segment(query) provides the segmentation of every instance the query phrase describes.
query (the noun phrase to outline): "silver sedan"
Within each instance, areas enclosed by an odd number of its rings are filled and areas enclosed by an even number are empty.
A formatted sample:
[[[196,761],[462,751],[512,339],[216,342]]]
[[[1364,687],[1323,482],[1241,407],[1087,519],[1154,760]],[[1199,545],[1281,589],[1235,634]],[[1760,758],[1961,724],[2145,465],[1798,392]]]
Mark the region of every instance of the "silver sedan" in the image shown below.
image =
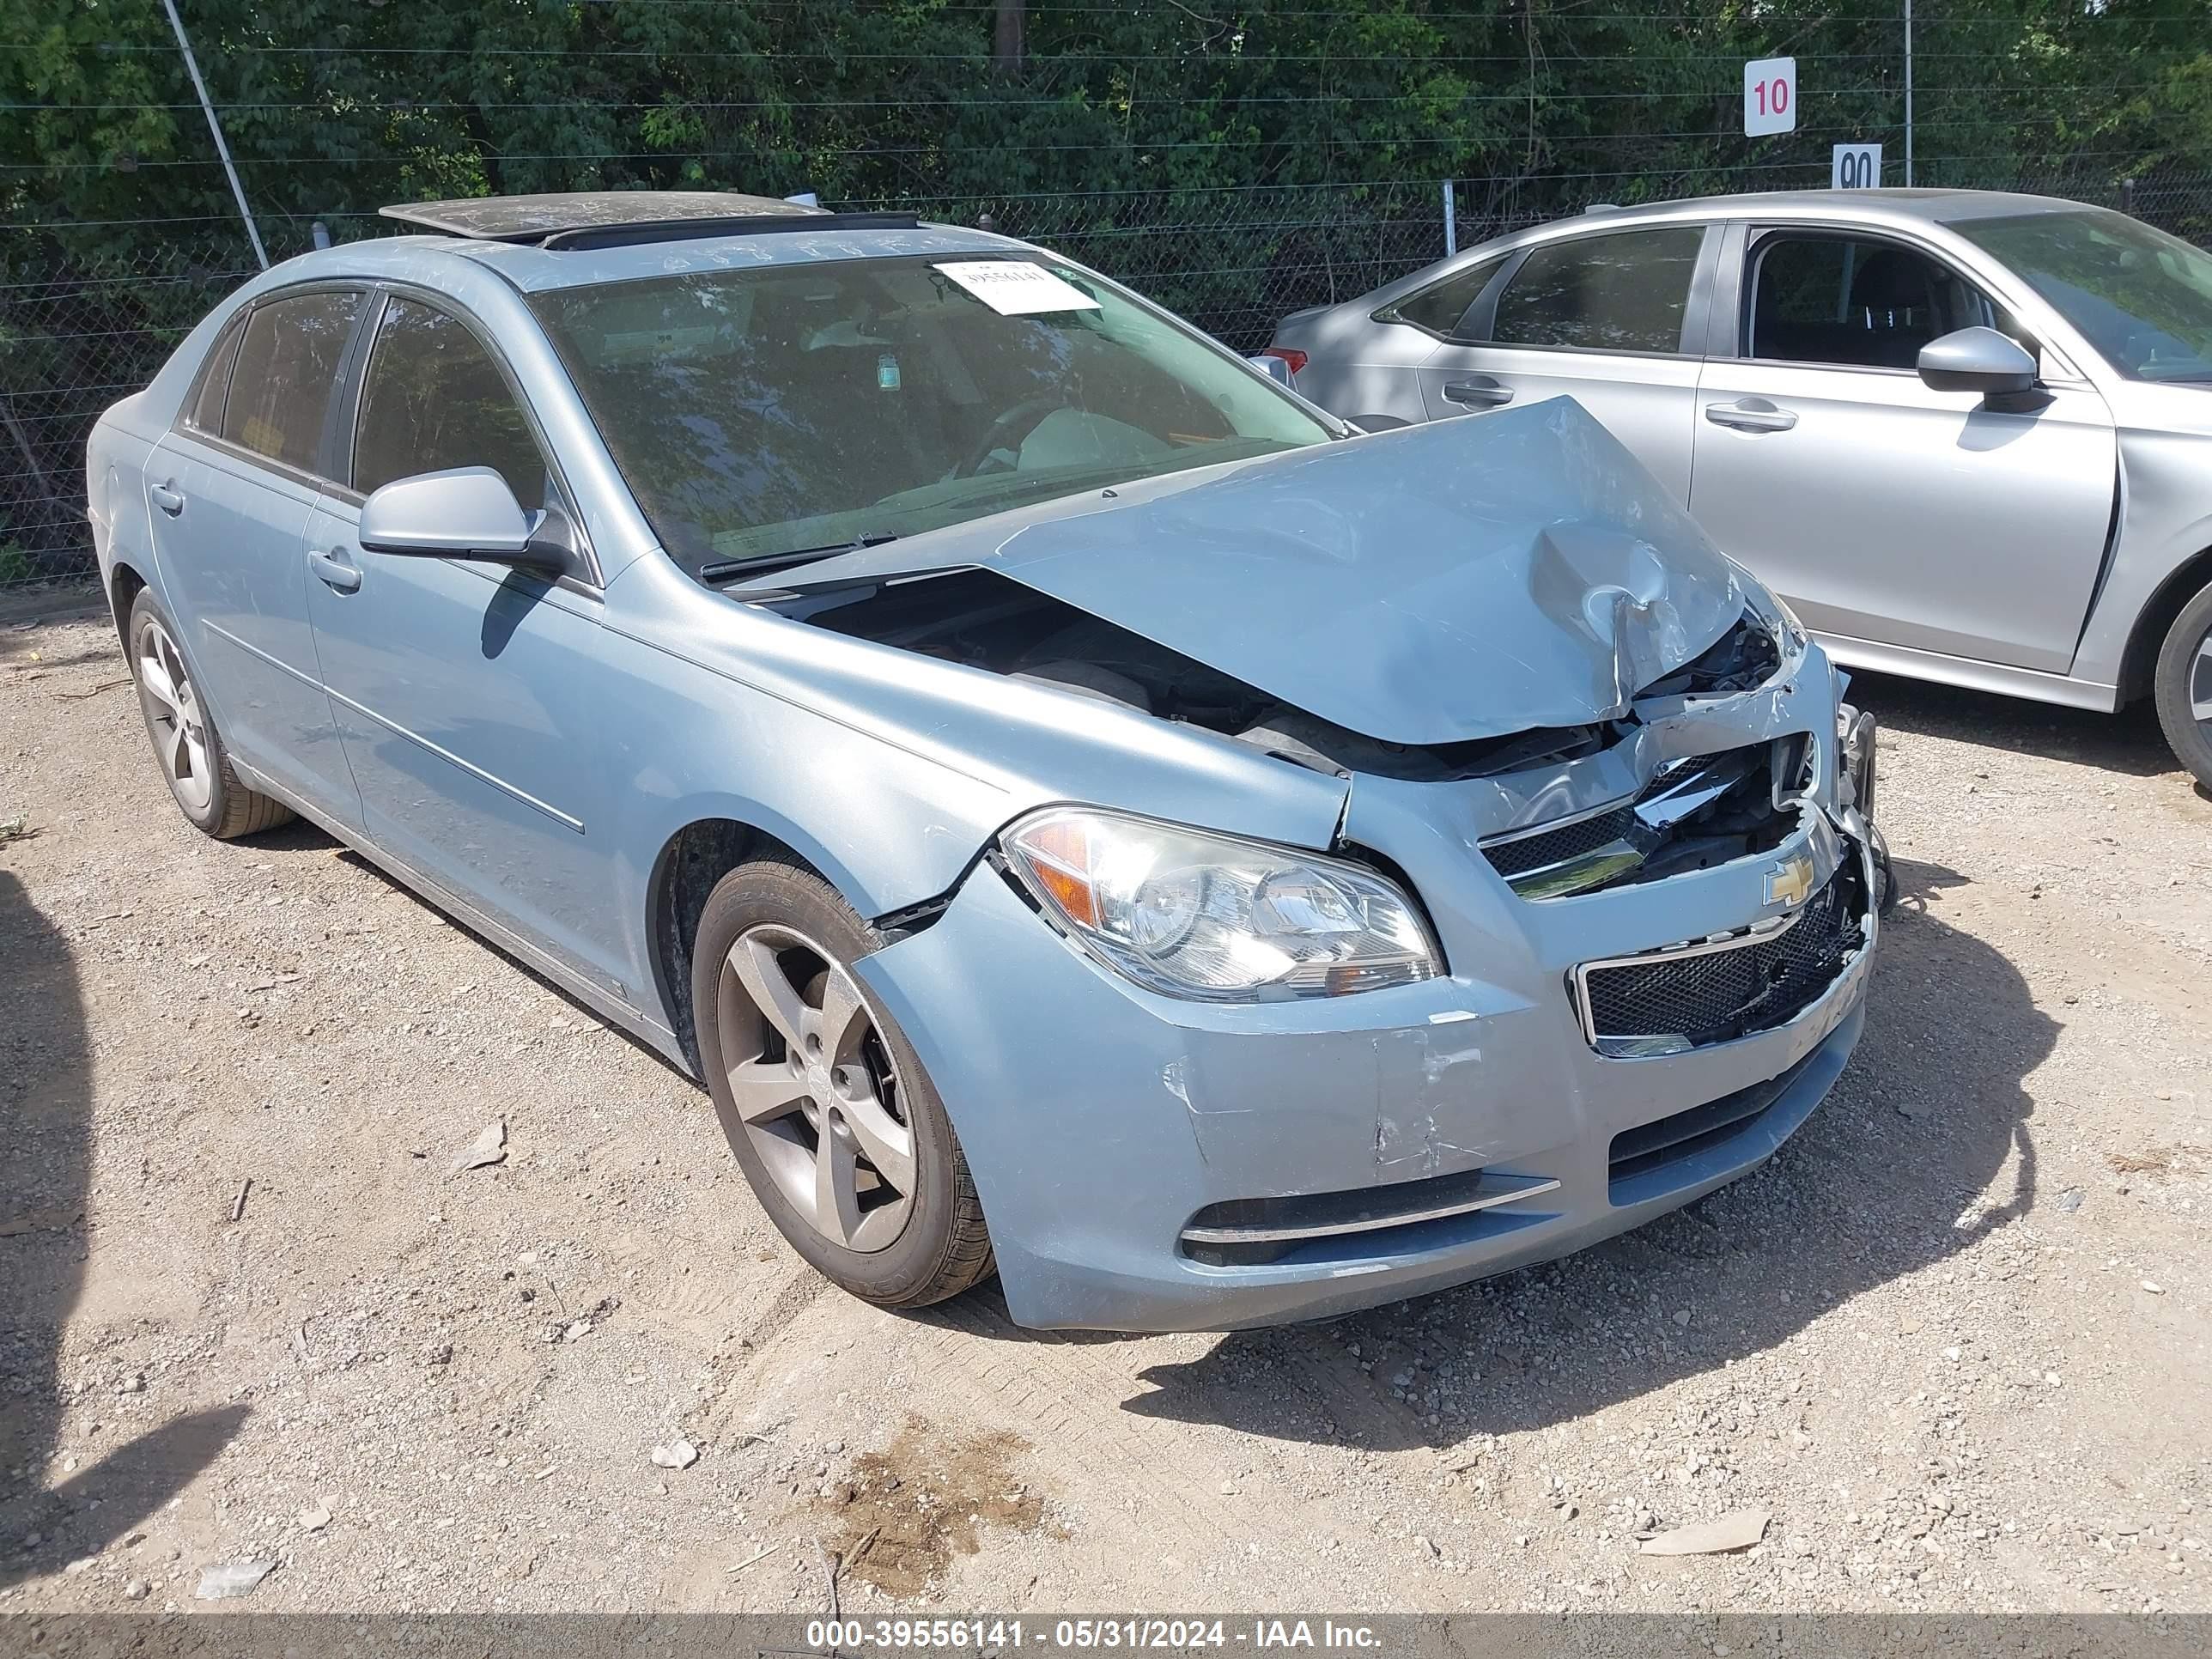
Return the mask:
[[[1778,591],[1841,663],[2107,712],[2151,696],[2175,753],[2212,787],[2212,255],[2118,213],[2046,198],[1989,192],[1887,190],[1747,195],[1594,212],[1486,243],[1358,298],[1285,318],[1267,349],[1300,393],[1370,428],[1571,396],[1613,431],[1722,546]]]

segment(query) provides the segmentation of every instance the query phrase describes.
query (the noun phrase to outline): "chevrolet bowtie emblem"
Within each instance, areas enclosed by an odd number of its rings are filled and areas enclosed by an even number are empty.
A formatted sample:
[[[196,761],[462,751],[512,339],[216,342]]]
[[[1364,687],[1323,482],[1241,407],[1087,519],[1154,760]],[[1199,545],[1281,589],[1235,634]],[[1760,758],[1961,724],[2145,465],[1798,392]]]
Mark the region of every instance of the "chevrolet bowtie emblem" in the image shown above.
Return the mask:
[[[1809,896],[1814,886],[1814,864],[1808,854],[1799,854],[1782,861],[1765,875],[1765,901],[1770,903],[1778,902],[1792,907],[1801,904]]]

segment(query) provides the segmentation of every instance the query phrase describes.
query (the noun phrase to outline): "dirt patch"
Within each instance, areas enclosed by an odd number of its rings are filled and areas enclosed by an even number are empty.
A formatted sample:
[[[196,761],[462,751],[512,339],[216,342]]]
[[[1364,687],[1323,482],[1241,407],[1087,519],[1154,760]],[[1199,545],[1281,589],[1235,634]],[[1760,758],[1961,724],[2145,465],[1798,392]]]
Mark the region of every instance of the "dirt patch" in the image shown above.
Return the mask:
[[[948,1565],[953,1556],[978,1553],[986,1527],[1027,1535],[1044,1528],[1041,1495],[1015,1472],[1016,1461],[1030,1449],[1029,1443],[1009,1432],[945,1439],[922,1419],[908,1416],[886,1449],[863,1453],[818,1503],[837,1516],[836,1543],[843,1575],[901,1596],[918,1594]]]
[[[2110,1154],[2106,1161],[2115,1173],[2124,1175],[2144,1174],[2164,1176],[2178,1173],[2194,1173],[2200,1170],[2211,1149],[2191,1144],[2179,1144],[2166,1147],[2153,1146],[2142,1152]]]

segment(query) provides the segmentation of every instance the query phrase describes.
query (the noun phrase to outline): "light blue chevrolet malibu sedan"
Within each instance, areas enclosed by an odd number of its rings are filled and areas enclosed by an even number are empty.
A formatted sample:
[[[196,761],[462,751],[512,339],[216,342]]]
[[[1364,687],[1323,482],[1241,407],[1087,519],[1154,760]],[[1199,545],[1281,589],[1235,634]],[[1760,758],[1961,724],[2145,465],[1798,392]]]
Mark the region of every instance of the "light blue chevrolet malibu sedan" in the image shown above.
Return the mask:
[[[704,1083],[758,1200],[797,1251],[854,1294],[895,1307],[943,1299],[997,1270],[1013,1316],[1031,1326],[1209,1329],[1334,1314],[1583,1247],[1703,1194],[1765,1159],[1831,1088],[1859,1034],[1885,878],[1871,811],[1873,730],[1792,617],[1710,543],[1605,429],[1564,398],[1472,422],[1363,435],[1097,273],[999,235],[728,195],[642,193],[429,204],[386,210],[421,232],[311,253],[258,276],[199,325],[149,386],[106,413],[89,443],[88,489],[99,557],[159,763],[185,816],[218,837],[306,817]]]

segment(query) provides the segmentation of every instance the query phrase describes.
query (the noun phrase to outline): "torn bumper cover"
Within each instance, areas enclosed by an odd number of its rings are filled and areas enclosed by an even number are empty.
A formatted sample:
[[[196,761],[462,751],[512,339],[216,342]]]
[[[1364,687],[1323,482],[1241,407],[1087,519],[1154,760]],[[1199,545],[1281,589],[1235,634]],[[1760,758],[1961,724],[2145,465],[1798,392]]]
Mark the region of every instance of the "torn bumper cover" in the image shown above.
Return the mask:
[[[1216,1329],[1330,1315],[1446,1286],[1578,1249],[1692,1200],[1760,1164],[1803,1121],[1835,1080],[1858,1036],[1878,919],[1872,835],[1836,789],[1838,737],[1832,672],[1819,651],[1803,647],[1771,684],[1741,696],[1639,705],[1633,735],[1596,754],[1516,775],[1436,785],[1355,778],[1346,837],[1387,855],[1423,898],[1448,961],[1445,976],[1349,997],[1255,1005],[1206,1005],[1150,994],[1103,969],[1067,942],[987,862],[933,926],[866,959],[858,969],[915,1041],[962,1135],[991,1224],[1009,1308],[1024,1325],[1131,1329]],[[1572,816],[1640,793],[1686,758],[1794,738],[1809,787],[1782,803],[1795,828],[1773,848],[1569,896],[1534,900],[1516,892],[1480,850],[1487,836],[1547,814]],[[1597,1024],[1616,1015],[1666,1029],[1614,1031]],[[1606,970],[1638,976],[1626,984],[1592,989]]]

